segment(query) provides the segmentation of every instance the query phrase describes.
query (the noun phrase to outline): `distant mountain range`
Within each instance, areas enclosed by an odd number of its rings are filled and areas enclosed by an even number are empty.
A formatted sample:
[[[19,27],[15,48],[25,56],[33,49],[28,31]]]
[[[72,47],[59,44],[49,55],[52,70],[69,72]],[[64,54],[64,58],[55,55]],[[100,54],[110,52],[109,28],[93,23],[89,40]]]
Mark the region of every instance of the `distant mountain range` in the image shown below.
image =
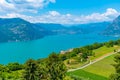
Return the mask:
[[[117,18],[113,20],[113,21],[102,33],[103,35],[112,36],[120,36],[120,16],[117,17]]]
[[[40,26],[41,26],[47,30],[52,32],[52,33],[56,35],[58,34],[62,35],[60,34],[81,34],[85,33],[84,29],[80,28],[82,27],[78,27],[68,26],[70,27],[59,24],[47,24],[39,23],[35,25]]]
[[[86,24],[82,24],[67,26],[59,24],[49,24],[37,23],[36,25],[44,27],[46,30],[50,31],[55,34],[82,34],[95,33],[99,33],[104,30],[106,29],[106,27],[111,23],[109,22],[102,22],[98,23],[94,23]]]
[[[36,23],[37,24],[31,23],[29,22],[19,18],[15,18],[5,19],[1,18],[0,21],[0,42],[7,42],[22,41],[26,41],[39,39],[49,35],[68,34],[81,34],[94,33],[98,33],[104,30],[106,27],[107,26],[111,23],[108,22],[96,23],[87,24],[83,24],[70,26],[66,26],[59,24],[52,24]]]

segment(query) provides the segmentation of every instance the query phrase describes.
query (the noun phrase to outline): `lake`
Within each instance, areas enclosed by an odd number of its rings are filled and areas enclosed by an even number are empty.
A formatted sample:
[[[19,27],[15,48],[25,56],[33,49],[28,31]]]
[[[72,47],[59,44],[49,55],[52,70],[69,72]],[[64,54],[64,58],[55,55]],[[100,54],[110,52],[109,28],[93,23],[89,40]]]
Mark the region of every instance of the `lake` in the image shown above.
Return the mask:
[[[83,46],[97,42],[103,42],[111,40],[115,40],[119,38],[120,37],[101,36],[103,35],[96,34],[90,33],[92,34],[87,34],[71,35],[60,35],[48,36],[38,40],[36,40],[25,42],[14,42],[4,43],[0,43],[0,64],[6,64],[10,62],[17,62],[24,63],[27,59],[31,58],[36,59],[43,58],[47,57],[50,53],[54,52],[58,52],[57,53],[61,51],[62,50],[66,50],[72,48]]]

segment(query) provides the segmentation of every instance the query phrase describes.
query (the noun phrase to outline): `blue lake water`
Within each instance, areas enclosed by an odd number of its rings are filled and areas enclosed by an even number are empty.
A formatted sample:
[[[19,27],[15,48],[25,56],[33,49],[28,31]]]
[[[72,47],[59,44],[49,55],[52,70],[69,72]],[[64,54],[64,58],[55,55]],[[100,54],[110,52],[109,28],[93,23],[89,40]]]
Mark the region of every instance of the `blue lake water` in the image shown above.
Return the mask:
[[[78,47],[90,44],[97,42],[103,42],[111,40],[115,40],[119,38],[120,37],[112,37],[104,36],[96,34],[81,34],[79,35],[60,35],[50,36],[37,40],[25,42],[16,42],[4,43],[0,43],[0,64],[6,64],[10,62],[17,62],[24,63],[27,59],[31,58],[36,59],[47,57],[51,52],[60,52],[62,50],[66,50],[72,48]]]

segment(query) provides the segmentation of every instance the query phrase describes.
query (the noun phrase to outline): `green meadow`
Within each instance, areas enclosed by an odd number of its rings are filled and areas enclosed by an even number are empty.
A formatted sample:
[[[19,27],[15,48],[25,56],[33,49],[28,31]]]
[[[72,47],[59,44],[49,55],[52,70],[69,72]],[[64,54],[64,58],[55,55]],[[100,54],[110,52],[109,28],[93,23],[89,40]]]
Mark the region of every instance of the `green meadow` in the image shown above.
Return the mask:
[[[86,80],[106,80],[110,77],[108,76],[115,72],[114,67],[111,65],[114,64],[114,56],[116,55],[111,55],[113,56],[110,56],[106,58],[91,65],[83,69],[78,70],[71,72],[68,73],[68,75],[73,76],[80,78],[82,78]]]

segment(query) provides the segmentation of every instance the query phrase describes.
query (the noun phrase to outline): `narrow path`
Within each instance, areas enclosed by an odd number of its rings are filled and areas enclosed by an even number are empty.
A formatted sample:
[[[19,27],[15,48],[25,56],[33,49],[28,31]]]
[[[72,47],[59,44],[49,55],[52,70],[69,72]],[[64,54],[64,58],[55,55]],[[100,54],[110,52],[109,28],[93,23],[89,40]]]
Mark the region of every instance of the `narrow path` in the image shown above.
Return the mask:
[[[117,50],[119,51],[115,52],[109,53],[95,60],[91,62],[90,63],[78,68],[74,69],[71,69],[67,71],[69,72],[74,71],[85,68],[88,66],[93,64],[99,61],[100,61],[105,58],[112,55],[117,53],[117,52],[120,52],[120,50]]]

